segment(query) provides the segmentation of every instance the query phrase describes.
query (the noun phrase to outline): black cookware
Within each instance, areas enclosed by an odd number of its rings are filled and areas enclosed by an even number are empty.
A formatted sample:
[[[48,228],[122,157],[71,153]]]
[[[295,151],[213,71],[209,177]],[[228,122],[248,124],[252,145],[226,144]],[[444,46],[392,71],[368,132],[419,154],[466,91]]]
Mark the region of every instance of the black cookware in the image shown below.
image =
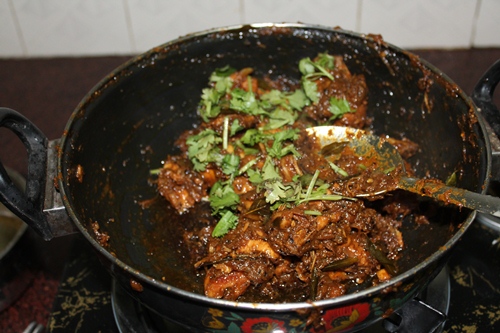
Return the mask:
[[[366,326],[398,309],[422,290],[443,267],[453,247],[474,219],[474,211],[422,202],[429,212],[430,224],[417,226],[409,220],[402,227],[406,248],[400,261],[401,273],[386,283],[337,298],[310,303],[276,304],[256,304],[210,299],[199,293],[200,283],[179,243],[180,228],[195,223],[188,214],[177,217],[166,202],[160,200],[150,180],[149,171],[160,166],[166,155],[175,151],[174,140],[183,132],[199,123],[196,112],[201,90],[207,84],[209,75],[217,68],[230,65],[236,68],[253,67],[257,75],[283,76],[299,79],[297,60],[324,52],[341,55],[352,72],[364,75],[369,89],[368,113],[372,121],[370,127],[378,134],[388,134],[397,138],[406,137],[420,144],[421,150],[411,161],[420,175],[446,179],[453,173],[457,178],[456,186],[484,193],[492,176],[492,163],[498,163],[491,152],[490,139],[493,133],[483,119],[484,114],[493,121],[493,129],[500,134],[500,122],[491,98],[500,75],[500,63],[493,66],[480,82],[473,95],[474,101],[441,72],[416,56],[386,43],[378,36],[365,36],[337,29],[299,24],[260,24],[214,29],[175,40],[134,58],[117,69],[96,85],[81,102],[73,113],[60,140],[48,141],[33,124],[17,112],[7,109],[0,109],[0,124],[16,133],[28,148],[29,164],[26,193],[16,191],[4,169],[0,166],[0,190],[2,201],[47,240],[70,229],[68,218],[95,248],[98,256],[118,282],[139,302],[162,315],[195,331],[210,332],[249,332],[258,325],[276,328],[275,332],[332,331],[354,330]],[[322,315],[324,326],[317,328],[306,326],[307,320]]]

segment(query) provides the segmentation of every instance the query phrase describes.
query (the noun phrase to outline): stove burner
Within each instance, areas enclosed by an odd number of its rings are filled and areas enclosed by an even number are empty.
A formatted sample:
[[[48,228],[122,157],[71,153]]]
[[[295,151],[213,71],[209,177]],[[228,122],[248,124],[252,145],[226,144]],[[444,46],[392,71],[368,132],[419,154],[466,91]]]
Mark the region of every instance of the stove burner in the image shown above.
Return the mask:
[[[385,333],[389,332],[408,333],[442,333],[445,317],[448,312],[450,299],[450,282],[448,270],[446,266],[419,296],[406,304],[389,318],[380,321],[366,329],[357,333]],[[192,331],[162,317],[132,299],[117,282],[113,280],[111,293],[113,313],[120,333],[158,333],[162,332],[187,333]]]

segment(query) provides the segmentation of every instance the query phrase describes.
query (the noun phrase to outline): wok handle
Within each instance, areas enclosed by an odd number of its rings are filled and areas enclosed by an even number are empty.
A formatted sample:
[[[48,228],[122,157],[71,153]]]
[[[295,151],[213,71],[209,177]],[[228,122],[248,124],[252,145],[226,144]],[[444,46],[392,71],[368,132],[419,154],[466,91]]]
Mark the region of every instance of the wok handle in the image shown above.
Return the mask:
[[[8,129],[17,135],[27,149],[28,157],[28,167],[26,181],[26,188],[23,193],[12,181],[2,163],[0,161],[0,200],[4,205],[25,222],[41,236],[46,240],[52,239],[52,233],[46,217],[43,211],[47,171],[47,147],[48,141],[46,136],[32,123],[26,118],[19,113],[11,109],[5,108],[0,108],[0,126]]]
[[[493,95],[496,87],[500,80],[500,60],[497,60],[482,76],[476,85],[472,94],[472,98],[477,106],[481,109],[481,112],[493,130],[498,139],[500,136],[500,113],[493,101]]]

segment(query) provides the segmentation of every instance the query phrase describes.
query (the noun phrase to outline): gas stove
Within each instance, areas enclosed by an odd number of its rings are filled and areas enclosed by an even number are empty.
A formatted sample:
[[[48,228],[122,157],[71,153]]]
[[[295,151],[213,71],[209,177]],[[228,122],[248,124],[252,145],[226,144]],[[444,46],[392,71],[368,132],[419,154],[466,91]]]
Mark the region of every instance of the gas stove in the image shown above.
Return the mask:
[[[476,221],[458,243],[448,264],[419,297],[410,302],[390,318],[379,322],[362,332],[479,332],[483,333],[500,331],[500,236],[500,232]],[[92,248],[82,236],[76,234],[72,249],[64,270],[47,328],[48,333],[77,332],[98,332],[143,333],[170,332],[181,333],[190,331],[170,322],[132,300],[114,281],[101,265]]]

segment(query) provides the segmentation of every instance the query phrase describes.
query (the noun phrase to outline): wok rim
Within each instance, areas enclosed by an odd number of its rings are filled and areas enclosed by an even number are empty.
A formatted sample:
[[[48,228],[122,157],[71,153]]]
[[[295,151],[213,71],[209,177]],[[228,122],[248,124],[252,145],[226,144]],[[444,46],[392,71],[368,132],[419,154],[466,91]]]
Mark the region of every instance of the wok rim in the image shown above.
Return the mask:
[[[476,211],[471,211],[449,240],[430,256],[405,272],[381,284],[335,298],[306,302],[274,303],[258,303],[231,301],[212,298],[176,287],[160,281],[145,274],[127,264],[113,255],[96,241],[82,223],[72,207],[68,196],[71,190],[63,177],[57,177],[63,202],[70,217],[78,229],[99,253],[123,271],[132,275],[137,282],[141,282],[167,293],[172,293],[177,296],[192,302],[204,303],[205,305],[260,311],[286,312],[301,309],[337,307],[379,294],[386,288],[397,285],[410,278],[418,272],[439,261],[445,254],[449,252],[466,231],[475,219]],[[72,150],[68,137],[75,119],[82,117],[81,107],[97,92],[101,90],[125,69],[157,53],[159,49],[164,49],[170,46],[203,36],[223,32],[237,31],[249,27],[256,30],[274,27],[279,28],[302,29],[336,32],[351,37],[367,40],[373,40],[370,35],[351,31],[340,28],[314,24],[285,22],[279,23],[262,22],[258,23],[231,25],[208,29],[182,36],[157,46],[143,53],[134,56],[111,72],[94,86],[81,101],[70,116],[61,139],[61,152],[57,159],[57,166],[58,174],[63,175],[62,168],[65,152]],[[457,93],[474,111],[479,127],[478,140],[483,139],[485,148],[486,160],[486,177],[482,180],[481,193],[485,193],[489,183],[489,176],[491,172],[491,161],[492,157],[491,146],[486,129],[485,122],[473,100],[445,74],[431,64],[410,52],[385,41],[384,46],[399,53],[415,56],[422,65],[436,75],[459,88]]]

